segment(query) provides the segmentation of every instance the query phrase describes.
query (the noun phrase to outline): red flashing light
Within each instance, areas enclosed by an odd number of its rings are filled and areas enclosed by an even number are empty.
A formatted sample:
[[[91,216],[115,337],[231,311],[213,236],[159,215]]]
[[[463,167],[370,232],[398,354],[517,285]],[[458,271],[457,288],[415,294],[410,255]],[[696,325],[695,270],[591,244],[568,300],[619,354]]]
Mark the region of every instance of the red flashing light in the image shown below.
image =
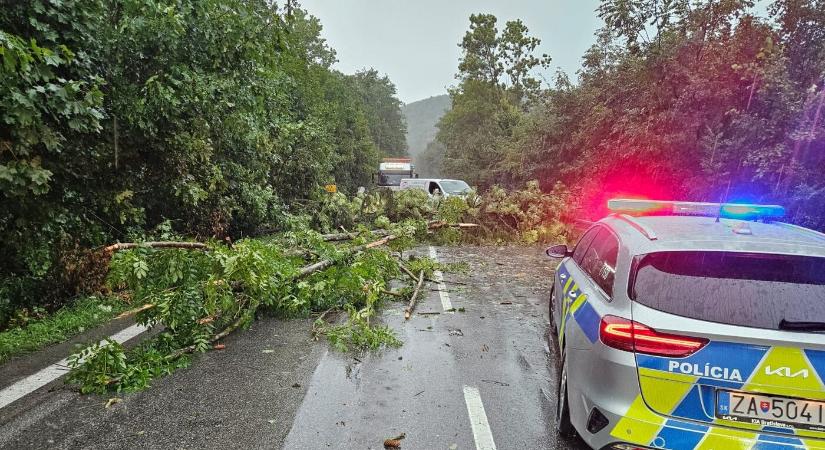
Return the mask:
[[[658,356],[677,357],[686,357],[694,354],[709,343],[708,339],[661,333],[645,325],[623,318],[608,315],[602,318],[600,329],[600,340],[609,347],[621,350]]]

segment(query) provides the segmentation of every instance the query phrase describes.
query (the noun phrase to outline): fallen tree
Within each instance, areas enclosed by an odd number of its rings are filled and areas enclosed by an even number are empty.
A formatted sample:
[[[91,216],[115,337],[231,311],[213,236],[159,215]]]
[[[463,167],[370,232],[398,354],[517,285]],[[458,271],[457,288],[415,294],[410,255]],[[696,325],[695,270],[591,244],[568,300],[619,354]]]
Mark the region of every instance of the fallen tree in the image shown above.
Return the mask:
[[[143,389],[153,379],[188,364],[188,355],[224,346],[219,341],[251,323],[259,314],[273,314],[286,317],[308,315],[314,312],[339,310],[347,313],[347,321],[336,324],[326,324],[323,313],[313,326],[313,335],[323,335],[338,349],[374,349],[384,345],[401,345],[392,330],[371,320],[381,302],[399,296],[388,289],[389,281],[407,273],[412,293],[404,315],[409,318],[434,263],[422,258],[410,262],[418,276],[402,260],[402,252],[427,236],[427,231],[440,228],[442,223],[409,222],[370,232],[323,235],[312,232],[295,232],[263,239],[242,239],[228,246],[179,241],[160,241],[111,244],[103,249],[112,253],[108,281],[110,289],[127,291],[131,299],[141,306],[127,312],[140,323],[161,329],[143,343],[128,351],[116,343],[88,346],[70,360],[70,381],[80,384],[84,393]],[[168,249],[200,250],[191,252],[172,251]]]

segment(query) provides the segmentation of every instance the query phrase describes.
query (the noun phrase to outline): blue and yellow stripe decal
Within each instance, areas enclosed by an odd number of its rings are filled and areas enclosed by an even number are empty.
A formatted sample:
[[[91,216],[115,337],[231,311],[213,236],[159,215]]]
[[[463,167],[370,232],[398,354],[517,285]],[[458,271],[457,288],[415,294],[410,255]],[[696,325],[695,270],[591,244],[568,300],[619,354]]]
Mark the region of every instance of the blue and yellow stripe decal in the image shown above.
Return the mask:
[[[584,334],[591,343],[595,343],[599,338],[599,325],[602,318],[589,302],[587,294],[582,292],[579,285],[574,279],[564,263],[558,268],[558,275],[563,289],[561,298],[558,300],[562,302],[562,314],[561,325],[559,329],[559,342],[563,344],[566,333],[566,327],[572,321],[576,322]]]

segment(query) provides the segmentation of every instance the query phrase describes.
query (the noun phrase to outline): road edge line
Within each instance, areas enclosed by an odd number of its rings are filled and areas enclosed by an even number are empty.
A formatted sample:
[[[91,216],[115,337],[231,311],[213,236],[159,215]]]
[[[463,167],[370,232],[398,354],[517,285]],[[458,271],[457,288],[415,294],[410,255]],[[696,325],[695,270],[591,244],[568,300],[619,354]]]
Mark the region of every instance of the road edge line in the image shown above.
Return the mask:
[[[444,311],[452,311],[453,307],[445,284],[443,280],[443,274],[440,270],[436,270],[432,273],[436,281],[442,307]],[[439,261],[436,248],[433,246],[429,246],[429,257],[437,262]]]
[[[68,357],[56,362],[0,390],[0,409],[1,409],[41,388],[46,385],[60,378],[68,372]],[[122,344],[134,338],[148,330],[144,325],[134,324],[110,336],[109,339]],[[106,345],[106,339],[100,341],[101,345]]]

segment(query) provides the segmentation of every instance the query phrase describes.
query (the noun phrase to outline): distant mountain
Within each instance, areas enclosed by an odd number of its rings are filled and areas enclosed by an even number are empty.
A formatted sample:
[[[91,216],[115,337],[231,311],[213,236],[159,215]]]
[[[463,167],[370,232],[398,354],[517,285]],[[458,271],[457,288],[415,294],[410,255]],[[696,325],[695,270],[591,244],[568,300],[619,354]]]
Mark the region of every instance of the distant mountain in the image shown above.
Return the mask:
[[[451,108],[451,101],[449,95],[445,95],[435,96],[408,104],[402,106],[402,112],[405,117],[407,125],[407,133],[406,138],[409,148],[409,154],[414,159],[423,152],[436,136],[437,130],[435,126],[445,112]]]

